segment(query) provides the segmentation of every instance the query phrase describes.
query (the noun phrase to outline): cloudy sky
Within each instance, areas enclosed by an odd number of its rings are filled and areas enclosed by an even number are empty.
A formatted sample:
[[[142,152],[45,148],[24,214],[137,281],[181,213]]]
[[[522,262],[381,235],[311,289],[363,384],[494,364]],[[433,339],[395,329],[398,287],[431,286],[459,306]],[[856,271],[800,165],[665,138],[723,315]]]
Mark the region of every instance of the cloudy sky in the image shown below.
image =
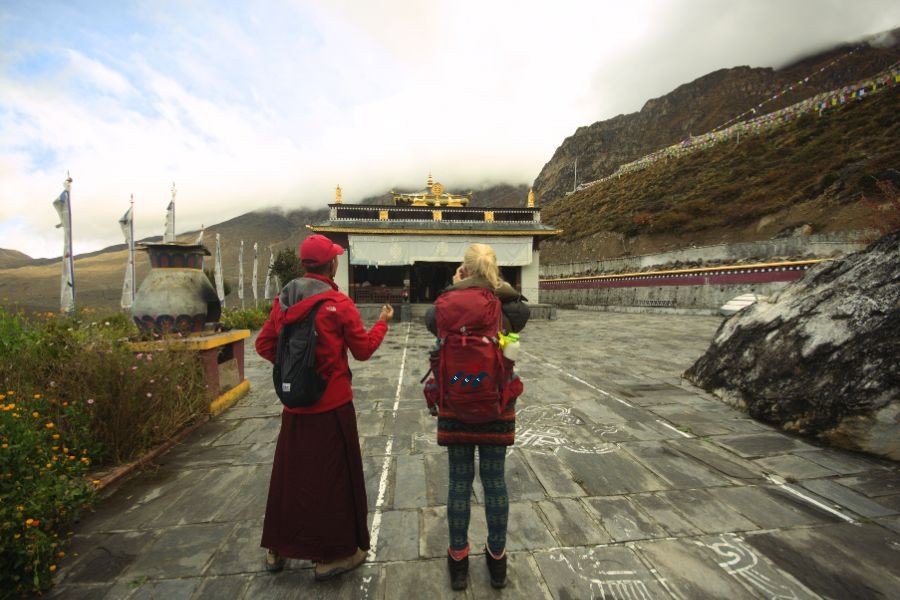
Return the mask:
[[[263,207],[321,207],[332,200],[338,183],[349,202],[390,189],[419,189],[430,171],[452,192],[492,183],[531,183],[562,141],[578,127],[640,109],[645,101],[716,69],[741,65],[776,67],[836,43],[855,41],[900,25],[900,4],[894,0],[445,0],[99,1],[3,0],[0,9],[0,246],[36,257],[60,256],[62,242],[52,201],[60,192],[67,171],[71,172],[75,253],[123,242],[117,222],[135,196],[137,236],[162,234],[172,183],[177,184],[178,231],[194,229]]]

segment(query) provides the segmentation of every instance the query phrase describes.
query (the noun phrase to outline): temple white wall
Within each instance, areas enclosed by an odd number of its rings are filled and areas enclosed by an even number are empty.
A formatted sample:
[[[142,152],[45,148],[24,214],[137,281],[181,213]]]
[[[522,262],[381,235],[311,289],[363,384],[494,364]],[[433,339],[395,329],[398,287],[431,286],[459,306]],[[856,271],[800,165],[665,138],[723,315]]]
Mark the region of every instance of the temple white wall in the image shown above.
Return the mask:
[[[539,298],[539,282],[540,254],[539,250],[532,250],[532,259],[530,263],[521,267],[521,293],[532,302],[537,303]]]

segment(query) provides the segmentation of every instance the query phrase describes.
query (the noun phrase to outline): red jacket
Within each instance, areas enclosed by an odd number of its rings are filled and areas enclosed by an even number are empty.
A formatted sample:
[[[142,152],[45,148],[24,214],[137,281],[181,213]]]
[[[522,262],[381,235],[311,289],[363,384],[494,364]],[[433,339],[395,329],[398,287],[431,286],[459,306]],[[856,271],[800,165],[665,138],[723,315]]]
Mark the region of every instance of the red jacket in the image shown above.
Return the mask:
[[[319,337],[316,348],[317,372],[328,381],[324,394],[314,406],[283,409],[288,412],[299,414],[319,413],[334,409],[353,400],[351,378],[347,354],[348,348],[356,360],[364,361],[370,358],[380,345],[388,329],[386,321],[378,320],[369,331],[365,329],[358,310],[352,300],[346,295],[338,291],[337,286],[330,278],[310,273],[287,284],[279,297],[275,298],[270,315],[257,337],[255,345],[259,355],[271,362],[275,360],[279,332],[286,323],[294,322],[306,316],[317,301],[326,298],[316,315],[316,326]],[[282,306],[289,307],[283,311]]]

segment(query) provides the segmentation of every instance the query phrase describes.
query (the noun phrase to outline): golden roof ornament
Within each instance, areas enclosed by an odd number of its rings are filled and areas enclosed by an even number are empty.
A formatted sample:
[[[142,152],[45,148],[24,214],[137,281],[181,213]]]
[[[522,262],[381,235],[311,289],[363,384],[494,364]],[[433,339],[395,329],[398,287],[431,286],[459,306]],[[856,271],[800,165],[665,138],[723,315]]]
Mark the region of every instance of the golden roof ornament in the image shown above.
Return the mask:
[[[433,179],[432,174],[433,173],[429,172],[426,184],[426,187],[430,189],[434,183]]]
[[[341,204],[342,202],[342,190],[340,185],[336,185],[335,196],[335,203],[337,204]]]
[[[439,200],[444,190],[444,188],[442,184],[438,182],[434,182],[431,186],[431,191],[437,201]]]
[[[530,208],[534,208],[535,206],[535,199],[534,195],[533,188],[530,188],[529,191],[527,201],[527,207]]]

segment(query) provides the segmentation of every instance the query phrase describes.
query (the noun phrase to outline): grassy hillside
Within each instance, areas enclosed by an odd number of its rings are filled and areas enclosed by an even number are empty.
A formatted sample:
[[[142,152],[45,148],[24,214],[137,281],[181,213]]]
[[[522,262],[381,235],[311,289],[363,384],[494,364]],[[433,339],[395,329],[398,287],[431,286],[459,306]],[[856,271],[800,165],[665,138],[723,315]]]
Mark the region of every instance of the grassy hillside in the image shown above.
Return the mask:
[[[545,263],[598,258],[722,240],[768,239],[802,225],[809,225],[813,233],[851,230],[870,227],[875,221],[871,203],[861,202],[864,197],[875,201],[882,197],[876,181],[900,178],[900,113],[898,103],[900,91],[896,86],[862,101],[827,111],[821,117],[811,113],[770,132],[718,145],[680,158],[657,162],[646,169],[602,182],[557,201],[542,210],[543,220],[565,231],[555,241],[541,245]],[[602,240],[613,236],[618,243],[603,245]]]

